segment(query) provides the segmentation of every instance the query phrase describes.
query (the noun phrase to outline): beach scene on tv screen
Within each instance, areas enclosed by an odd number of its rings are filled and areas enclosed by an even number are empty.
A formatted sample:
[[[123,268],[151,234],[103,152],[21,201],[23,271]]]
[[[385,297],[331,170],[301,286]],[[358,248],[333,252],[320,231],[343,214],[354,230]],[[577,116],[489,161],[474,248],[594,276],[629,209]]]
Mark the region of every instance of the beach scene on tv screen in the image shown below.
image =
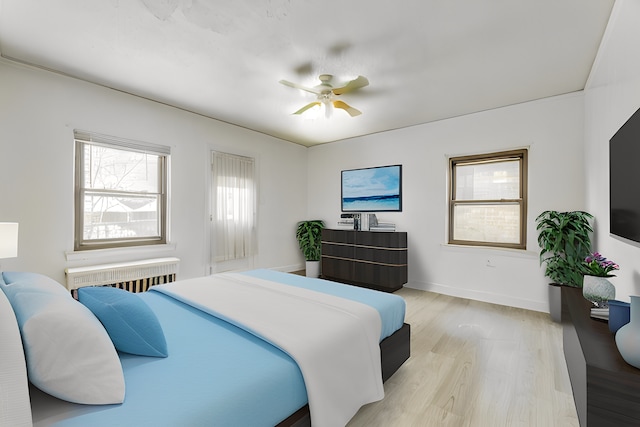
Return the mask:
[[[400,166],[384,167],[342,171],[342,211],[400,211]]]

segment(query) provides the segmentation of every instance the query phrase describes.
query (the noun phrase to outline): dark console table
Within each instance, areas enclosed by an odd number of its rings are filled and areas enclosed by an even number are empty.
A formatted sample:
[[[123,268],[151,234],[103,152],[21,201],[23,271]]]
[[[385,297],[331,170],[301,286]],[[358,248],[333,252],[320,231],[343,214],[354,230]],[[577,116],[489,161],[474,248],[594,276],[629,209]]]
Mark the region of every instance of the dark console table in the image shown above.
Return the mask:
[[[640,426],[640,371],[625,362],[620,355],[616,346],[614,336],[610,331],[606,322],[590,318],[590,304],[582,295],[582,290],[577,288],[562,287],[562,296],[563,347],[577,411],[581,426]]]
[[[407,281],[407,232],[379,232],[329,229],[322,229],[322,260],[321,269],[323,278],[336,281],[389,292],[398,291]]]

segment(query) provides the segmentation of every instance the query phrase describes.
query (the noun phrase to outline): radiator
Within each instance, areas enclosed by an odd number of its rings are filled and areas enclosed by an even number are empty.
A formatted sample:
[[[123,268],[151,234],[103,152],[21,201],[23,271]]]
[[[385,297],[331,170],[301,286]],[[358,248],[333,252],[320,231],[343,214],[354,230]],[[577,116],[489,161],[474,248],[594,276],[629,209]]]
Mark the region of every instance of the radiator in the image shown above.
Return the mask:
[[[66,281],[67,288],[73,292],[80,287],[91,286],[114,286],[132,292],[144,292],[154,285],[175,281],[180,259],[173,258],[159,258],[120,263],[97,265],[65,269]]]

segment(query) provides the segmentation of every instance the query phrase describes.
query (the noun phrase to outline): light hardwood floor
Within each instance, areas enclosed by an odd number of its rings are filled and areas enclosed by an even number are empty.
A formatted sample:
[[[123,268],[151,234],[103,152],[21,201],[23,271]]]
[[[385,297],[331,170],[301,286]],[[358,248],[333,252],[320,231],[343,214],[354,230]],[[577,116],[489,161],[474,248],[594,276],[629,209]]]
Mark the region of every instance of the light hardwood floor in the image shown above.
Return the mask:
[[[385,399],[362,407],[347,427],[463,426],[476,427],[523,426],[579,426],[562,348],[562,327],[552,322],[547,314],[468,300],[407,288],[395,292],[407,301],[407,323],[411,324],[411,357],[385,384]]]

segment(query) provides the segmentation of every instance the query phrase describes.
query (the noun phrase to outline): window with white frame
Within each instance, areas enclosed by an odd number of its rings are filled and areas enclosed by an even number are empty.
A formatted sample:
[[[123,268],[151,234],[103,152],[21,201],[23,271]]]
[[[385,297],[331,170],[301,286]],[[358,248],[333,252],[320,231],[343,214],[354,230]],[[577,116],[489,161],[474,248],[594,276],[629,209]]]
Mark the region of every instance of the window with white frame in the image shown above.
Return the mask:
[[[212,193],[213,206],[212,210],[213,232],[213,262],[221,262],[245,259],[251,257],[255,252],[256,183],[255,176],[255,162],[253,158],[227,153],[213,151],[212,156],[212,172],[213,180]]]
[[[159,244],[167,243],[168,182],[169,147],[110,137],[76,130],[74,134],[75,142],[75,227],[74,250],[100,249]]]
[[[450,158],[449,243],[453,244],[526,249],[527,158],[527,149]]]

